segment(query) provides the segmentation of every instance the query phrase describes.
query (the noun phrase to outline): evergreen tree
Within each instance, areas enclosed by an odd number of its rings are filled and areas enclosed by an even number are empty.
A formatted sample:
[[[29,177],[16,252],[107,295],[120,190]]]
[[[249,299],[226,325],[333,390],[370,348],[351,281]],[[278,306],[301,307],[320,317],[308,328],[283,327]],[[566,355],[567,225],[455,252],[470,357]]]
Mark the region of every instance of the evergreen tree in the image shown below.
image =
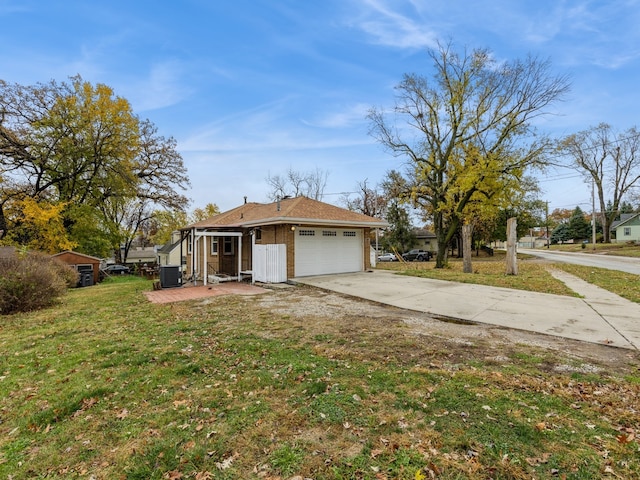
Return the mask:
[[[553,244],[563,243],[571,239],[570,231],[568,223],[560,223],[554,230],[551,235],[550,241]]]
[[[570,237],[574,240],[579,240],[588,239],[591,234],[591,227],[590,223],[586,220],[583,211],[577,206],[574,210],[572,215],[568,223],[569,233]]]

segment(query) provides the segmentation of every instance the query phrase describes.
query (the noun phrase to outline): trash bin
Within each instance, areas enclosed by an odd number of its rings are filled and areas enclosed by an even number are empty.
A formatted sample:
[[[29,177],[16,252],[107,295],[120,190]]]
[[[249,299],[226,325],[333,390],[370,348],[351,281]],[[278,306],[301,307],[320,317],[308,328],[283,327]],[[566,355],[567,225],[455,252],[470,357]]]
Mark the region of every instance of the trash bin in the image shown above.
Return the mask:
[[[92,286],[93,284],[93,272],[89,271],[82,271],[84,272],[80,272],[80,286],[83,287]]]

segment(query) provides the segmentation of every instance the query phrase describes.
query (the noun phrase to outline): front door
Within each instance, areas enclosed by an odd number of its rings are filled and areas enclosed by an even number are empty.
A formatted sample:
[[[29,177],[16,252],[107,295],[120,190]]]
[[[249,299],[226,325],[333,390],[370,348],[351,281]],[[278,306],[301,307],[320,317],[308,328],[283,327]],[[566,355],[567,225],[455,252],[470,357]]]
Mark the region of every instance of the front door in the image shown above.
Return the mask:
[[[219,255],[221,255],[220,262],[220,273],[234,276],[238,274],[237,267],[237,245],[238,247],[237,237],[220,237],[219,242]]]

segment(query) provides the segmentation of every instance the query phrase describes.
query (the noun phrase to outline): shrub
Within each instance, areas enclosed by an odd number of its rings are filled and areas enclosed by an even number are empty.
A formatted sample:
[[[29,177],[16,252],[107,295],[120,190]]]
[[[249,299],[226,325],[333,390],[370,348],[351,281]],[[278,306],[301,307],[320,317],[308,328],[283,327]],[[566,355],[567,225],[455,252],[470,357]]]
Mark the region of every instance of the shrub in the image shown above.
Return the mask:
[[[75,285],[78,279],[77,272],[69,266],[44,254],[36,252],[19,252],[15,251],[4,255],[0,260],[0,314],[9,314],[35,310],[52,305],[65,291],[67,287]]]

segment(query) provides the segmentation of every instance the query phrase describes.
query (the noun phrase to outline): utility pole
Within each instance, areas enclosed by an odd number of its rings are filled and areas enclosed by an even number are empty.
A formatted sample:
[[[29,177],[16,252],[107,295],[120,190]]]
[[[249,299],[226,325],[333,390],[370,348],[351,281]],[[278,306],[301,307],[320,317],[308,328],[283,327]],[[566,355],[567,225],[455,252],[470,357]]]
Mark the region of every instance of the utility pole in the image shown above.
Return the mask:
[[[550,247],[549,227],[549,214],[548,209],[549,209],[548,205],[549,201],[546,201],[545,216],[546,235],[547,245],[547,249],[551,248]]]

